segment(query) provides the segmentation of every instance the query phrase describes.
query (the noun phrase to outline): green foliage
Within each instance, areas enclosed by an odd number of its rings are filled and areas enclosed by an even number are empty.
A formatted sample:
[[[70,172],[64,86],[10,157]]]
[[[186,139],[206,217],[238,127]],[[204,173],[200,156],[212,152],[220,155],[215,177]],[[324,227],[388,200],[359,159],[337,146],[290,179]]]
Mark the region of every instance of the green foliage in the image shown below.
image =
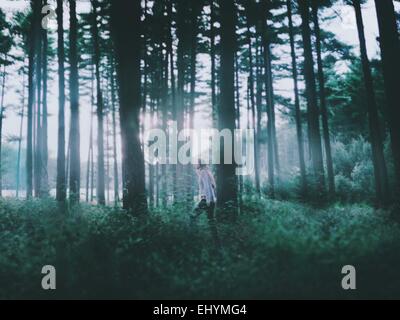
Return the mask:
[[[331,129],[341,140],[346,141],[356,138],[361,134],[365,137],[369,136],[366,99],[366,95],[360,59],[353,59],[349,65],[349,69],[345,74],[341,75],[336,72],[328,71],[327,92],[330,114],[330,125]],[[383,123],[385,112],[384,107],[385,105],[383,89],[383,80],[380,69],[380,62],[372,60],[371,64],[374,81],[374,86],[377,103],[381,115],[382,128],[384,128]]]
[[[118,209],[105,208],[83,205],[64,211],[53,201],[1,201],[0,206],[0,298],[244,298],[298,298],[317,297],[322,298],[399,297],[400,229],[397,224],[388,223],[385,212],[377,212],[367,206],[339,206],[318,210],[299,204],[262,199],[256,200],[245,199],[241,213],[236,222],[217,225],[223,249],[219,252],[213,243],[206,217],[201,216],[195,229],[191,229],[187,223],[188,213],[182,209],[171,207],[162,213],[154,212],[146,219],[137,219]],[[351,292],[340,290],[341,269],[344,264],[354,264],[361,274],[358,290]],[[44,264],[53,264],[57,271],[57,291],[40,290],[41,269]]]
[[[332,145],[336,177],[335,176],[337,198],[342,201],[349,202],[358,202],[362,201],[373,202],[375,192],[374,171],[372,161],[372,155],[370,143],[362,137],[357,137],[345,144],[339,141],[337,141]],[[387,163],[391,163],[390,159],[387,157]]]

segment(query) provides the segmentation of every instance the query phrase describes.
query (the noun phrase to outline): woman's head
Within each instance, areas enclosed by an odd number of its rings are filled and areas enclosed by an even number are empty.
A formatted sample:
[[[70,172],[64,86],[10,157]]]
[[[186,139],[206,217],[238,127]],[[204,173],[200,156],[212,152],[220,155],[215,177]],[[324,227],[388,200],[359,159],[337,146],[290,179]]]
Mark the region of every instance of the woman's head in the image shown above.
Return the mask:
[[[197,167],[198,170],[206,169],[207,168],[207,164],[204,163],[199,159]]]

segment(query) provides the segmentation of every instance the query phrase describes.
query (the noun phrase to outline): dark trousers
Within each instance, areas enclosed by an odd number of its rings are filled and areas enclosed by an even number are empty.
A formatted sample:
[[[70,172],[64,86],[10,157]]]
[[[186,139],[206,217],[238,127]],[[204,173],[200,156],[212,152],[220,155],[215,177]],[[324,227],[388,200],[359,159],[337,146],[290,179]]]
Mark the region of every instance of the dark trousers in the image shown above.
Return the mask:
[[[204,212],[208,213],[207,214],[208,219],[210,220],[214,219],[215,204],[214,202],[210,202],[210,204],[207,204],[206,199],[202,199],[198,204],[194,210],[194,213],[193,218],[195,218],[202,214]]]

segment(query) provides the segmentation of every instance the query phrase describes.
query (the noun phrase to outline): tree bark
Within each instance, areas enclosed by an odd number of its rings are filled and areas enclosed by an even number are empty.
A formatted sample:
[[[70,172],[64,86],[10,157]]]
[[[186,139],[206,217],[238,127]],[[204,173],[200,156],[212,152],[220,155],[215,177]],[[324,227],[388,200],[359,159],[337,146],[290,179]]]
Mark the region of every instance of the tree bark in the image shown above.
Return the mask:
[[[254,145],[255,171],[254,173],[256,190],[259,195],[260,193],[259,154],[258,149],[259,151],[258,136],[259,132],[256,128],[256,119],[260,112],[260,103],[257,103],[258,110],[256,115],[256,110],[255,105],[256,105],[254,89],[254,70],[252,42],[251,23],[250,25],[251,9],[250,4],[247,4],[246,9],[246,21],[247,35],[246,37],[248,49],[249,69],[249,80],[248,82],[249,86],[250,100],[250,104],[252,115],[252,127],[254,134]],[[261,94],[260,92],[257,93]]]
[[[235,16],[235,5],[233,1],[227,0],[221,0],[221,6],[220,7],[222,14],[220,18],[221,23],[221,97],[219,107],[218,118],[219,130],[227,129],[231,131],[232,135],[232,147],[233,145],[233,135],[235,127],[235,110],[234,87],[234,58],[236,47]],[[231,216],[237,214],[237,179],[235,170],[236,166],[234,162],[231,164],[225,163],[229,159],[224,159],[225,147],[225,142],[222,140],[221,145],[220,154],[221,164],[217,165],[218,191],[218,206],[221,213],[223,212]],[[232,151],[232,160],[233,158],[233,149]]]
[[[318,69],[319,95],[321,116],[322,122],[323,136],[325,149],[327,170],[328,182],[328,189],[330,198],[333,199],[335,195],[335,181],[332,155],[328,119],[328,114],[326,101],[325,82],[325,78],[323,68],[322,54],[321,43],[321,37],[319,24],[318,11],[318,5],[316,1],[312,1],[313,21],[316,40],[317,63]]]
[[[311,32],[309,24],[310,17],[309,8],[309,0],[298,0],[302,21],[302,34],[304,50],[304,76],[306,85],[307,108],[309,128],[309,140],[315,181],[318,190],[317,191],[323,195],[325,194],[325,183],[323,163],[321,140],[319,121],[319,114],[317,100],[317,95],[314,68],[314,62],[312,53],[311,38]]]
[[[390,130],[391,144],[394,162],[397,185],[395,192],[395,199],[399,199],[400,191],[400,131],[397,125],[400,123],[399,108],[400,95],[399,90],[399,83],[398,79],[400,72],[400,41],[396,23],[396,19],[393,0],[375,0],[375,4],[377,13],[380,36],[380,43],[382,59],[384,82],[387,105],[387,116]]]
[[[47,30],[42,29],[43,47],[43,54],[42,58],[43,70],[43,79],[42,114],[42,127],[41,138],[42,142],[41,149],[42,152],[41,157],[41,190],[42,196],[46,197],[49,196],[48,171],[48,104],[47,100],[48,82],[48,60],[47,56],[48,52],[48,43]],[[47,4],[46,0],[43,4]]]
[[[0,198],[2,195],[2,188],[3,190],[2,181],[2,132],[3,123],[4,111],[4,102],[5,92],[6,72],[6,63],[4,63],[3,68],[3,73],[1,89],[2,89],[0,105]],[[5,59],[6,61],[6,56]]]
[[[23,129],[23,124],[25,108],[25,93],[26,89],[25,76],[24,66],[22,71],[23,75],[22,88],[22,105],[20,119],[20,124],[19,135],[18,146],[17,161],[17,165],[16,174],[17,172],[16,181],[16,198],[20,197],[19,196],[20,182],[21,150],[22,145]],[[24,60],[24,64],[25,64],[25,58]]]
[[[99,33],[97,21],[97,6],[98,8],[97,0],[92,0],[92,15],[92,30],[94,50],[94,59],[96,78],[97,106],[97,112],[96,110],[97,118],[97,202],[102,205],[105,205],[105,171],[104,156],[105,158],[104,149],[104,109],[103,97],[101,85],[100,60],[100,54]]]
[[[302,126],[301,117],[300,102],[298,84],[298,71],[297,67],[295,46],[294,37],[294,29],[292,15],[292,9],[291,0],[286,0],[288,14],[289,28],[289,35],[291,51],[292,72],[293,78],[294,87],[295,105],[295,117],[297,138],[299,158],[301,185],[302,194],[305,196],[307,193],[307,186],[306,169],[304,151],[303,131]]]
[[[65,59],[64,44],[63,15],[63,0],[57,0],[57,7],[56,11],[57,15],[57,24],[58,44],[57,48],[58,64],[58,79],[59,101],[58,120],[57,165],[56,197],[57,200],[62,202],[66,200],[66,185],[65,162],[65,88],[65,68],[64,63]]]
[[[113,58],[111,58],[111,75],[110,73],[111,81],[111,91],[112,113],[112,117],[113,151],[113,158],[114,190],[114,204],[117,205],[119,201],[119,175],[117,153],[117,133],[116,110],[116,91],[114,71],[115,67]]]
[[[144,156],[141,147],[139,135],[140,130],[139,121],[139,115],[141,103],[140,94],[140,24],[140,2],[136,1],[114,0],[111,4],[111,12],[112,34],[116,56],[119,91],[121,135],[122,143],[122,151],[123,193],[123,207],[135,214],[143,213],[147,213],[147,205],[145,189],[145,179]]]
[[[69,175],[70,181],[70,199],[74,202],[79,202],[80,190],[80,139],[79,116],[79,96],[78,53],[77,44],[78,40],[76,6],[76,0],[69,0],[70,8],[70,30],[69,39],[70,47],[69,51],[70,67],[70,100],[71,114],[70,137],[70,171]]]
[[[389,193],[387,171],[384,155],[383,146],[383,141],[379,121],[378,109],[375,94],[369,59],[367,53],[366,42],[360,0],[353,0],[353,4],[355,11],[360,47],[361,59],[364,78],[364,84],[366,92],[366,102],[368,111],[370,138],[372,149],[372,157],[374,169],[376,200],[378,205],[384,205],[388,203],[389,199]]]
[[[35,46],[37,39],[37,33],[40,15],[40,2],[31,0],[31,7],[33,12],[32,16],[30,33],[29,46],[28,51],[29,49],[28,90],[27,132],[27,150],[26,159],[27,181],[26,194],[27,198],[31,198],[33,195],[33,148],[34,144],[33,133],[34,121],[33,116],[34,112],[35,92],[34,73],[35,75],[35,61],[36,53]]]

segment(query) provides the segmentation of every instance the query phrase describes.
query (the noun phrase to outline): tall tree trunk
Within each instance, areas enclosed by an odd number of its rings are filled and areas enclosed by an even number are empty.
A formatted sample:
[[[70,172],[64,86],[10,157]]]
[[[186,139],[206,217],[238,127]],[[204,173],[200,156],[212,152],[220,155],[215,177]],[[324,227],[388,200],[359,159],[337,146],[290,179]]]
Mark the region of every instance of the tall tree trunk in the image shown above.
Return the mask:
[[[261,142],[260,137],[262,132],[261,129],[261,121],[263,109],[263,103],[262,105],[263,97],[263,87],[262,64],[262,56],[261,49],[259,41],[257,41],[256,48],[256,73],[255,77],[256,81],[256,93],[257,91],[256,98],[256,118],[252,121],[256,124],[253,125],[256,131],[254,138],[255,148],[255,173],[259,176],[256,182],[256,187],[258,183],[261,187],[261,163],[262,163],[260,155],[261,155]],[[258,192],[261,193],[261,190]]]
[[[215,25],[214,25],[216,20],[215,13],[215,7],[214,0],[210,0],[210,47],[211,69],[211,93],[212,111],[213,127],[217,122],[217,103],[216,80],[216,49],[215,40],[216,36]]]
[[[318,192],[325,195],[325,183],[323,163],[321,140],[319,121],[319,115],[317,99],[317,94],[312,51],[311,40],[311,32],[309,22],[310,18],[309,5],[309,0],[298,0],[302,21],[302,34],[304,50],[304,76],[306,84],[307,110],[309,121],[309,132],[310,134],[309,141],[311,152],[313,169],[318,191]]]
[[[100,53],[99,34],[97,18],[97,9],[98,5],[97,0],[92,0],[92,15],[92,31],[94,50],[94,59],[96,78],[97,106],[97,175],[97,202],[102,205],[106,204],[105,203],[105,186],[104,149],[104,107],[102,90],[101,85],[100,60]]]
[[[277,160],[278,156],[277,153],[275,125],[274,98],[273,84],[271,56],[269,39],[266,33],[268,32],[267,28],[267,24],[266,17],[268,9],[268,5],[264,1],[262,4],[262,8],[264,13],[261,18],[261,31],[262,37],[264,62],[265,74],[264,73],[265,81],[264,79],[265,84],[267,105],[267,112],[268,120],[267,124],[268,144],[268,167],[269,189],[270,196],[273,197],[275,196],[275,190],[274,167],[278,166],[278,162]]]
[[[221,97],[219,107],[218,118],[219,130],[227,129],[231,131],[232,135],[232,139],[230,142],[233,147],[233,135],[235,127],[235,109],[234,86],[234,59],[236,47],[235,18],[235,5],[233,1],[227,0],[221,0],[221,26]],[[236,166],[234,162],[228,164],[229,159],[225,159],[224,155],[225,151],[225,141],[221,141],[221,145],[220,154],[221,164],[217,165],[218,191],[218,207],[228,215],[235,215],[237,212],[237,187]],[[233,160],[233,149],[231,156]]]
[[[335,183],[333,163],[330,137],[328,121],[328,114],[326,100],[325,82],[325,78],[323,68],[322,54],[321,43],[321,37],[319,24],[318,11],[318,5],[316,1],[312,1],[313,21],[316,40],[317,63],[318,69],[319,96],[320,104],[320,108],[322,123],[323,137],[325,149],[327,170],[328,182],[328,189],[330,198],[333,199],[335,195]]]
[[[65,59],[64,44],[63,15],[63,0],[57,0],[57,24],[58,44],[57,48],[58,62],[58,80],[59,100],[58,121],[57,164],[56,200],[61,201],[65,201],[66,197],[66,185],[65,162],[65,88],[65,68],[64,63]]]
[[[1,89],[2,89],[0,105],[0,196],[2,196],[2,188],[3,190],[2,181],[2,129],[3,125],[4,109],[5,86],[6,80],[6,62],[5,62],[3,66],[3,73]],[[6,55],[4,60],[6,61]]]
[[[235,118],[236,124],[236,128],[240,130],[241,129],[240,106],[241,108],[240,94],[239,65],[239,61],[238,54],[239,53],[235,52],[235,83],[236,101]],[[238,176],[238,201],[239,213],[243,206],[243,175]],[[257,161],[257,159],[254,160]]]
[[[69,52],[70,56],[70,94],[71,114],[70,137],[70,199],[74,202],[79,202],[80,190],[80,139],[79,116],[79,107],[78,58],[77,41],[78,43],[76,7],[76,0],[70,0],[70,33],[69,38],[70,48]]]
[[[177,95],[176,100],[177,110],[176,117],[178,133],[182,131],[184,127],[185,101],[186,63],[185,55],[190,51],[190,44],[187,39],[188,25],[186,21],[186,17],[188,13],[187,3],[183,0],[177,0],[177,11],[176,32],[178,40],[177,55]],[[184,176],[184,166],[178,162],[176,172],[175,171],[177,188],[176,200],[180,202],[184,200],[183,196],[186,192]],[[183,144],[182,140],[178,142],[177,150],[179,150]]]
[[[251,26],[250,24],[251,8],[249,3],[246,8],[246,21],[247,35],[246,37],[248,49],[249,71],[249,86],[250,100],[250,104],[252,115],[252,127],[254,134],[254,147],[255,169],[255,180],[256,190],[259,195],[260,191],[259,156],[259,145],[257,144],[259,131],[256,131],[256,118],[261,110],[257,110],[257,115],[255,109],[256,111],[255,105],[256,105],[254,89],[254,67],[253,58],[252,39]],[[258,104],[257,107],[261,107]]]
[[[91,92],[91,99],[90,120],[90,124],[89,141],[89,145],[87,162],[86,179],[86,202],[89,202],[89,194],[90,184],[91,168],[92,170],[91,164],[91,160],[93,156],[93,112],[95,102],[94,101],[94,65],[92,65],[91,72],[91,84],[90,88]]]
[[[177,108],[176,89],[176,82],[174,68],[174,59],[172,26],[173,8],[173,0],[169,0],[167,8],[169,20],[168,21],[168,29],[167,50],[170,61],[170,71],[171,91],[172,113],[172,118],[175,122],[177,118],[177,112],[178,112]],[[173,197],[174,201],[177,200],[176,196],[178,192],[177,185],[177,165],[173,165]]]
[[[26,87],[25,78],[25,72],[26,71],[22,70],[23,75],[22,88],[22,103],[20,119],[19,137],[18,142],[17,164],[16,174],[16,198],[18,198],[19,197],[20,179],[21,149],[22,145],[23,129],[23,125],[25,106],[25,92]],[[25,60],[24,58],[24,62],[25,64]]]
[[[108,109],[105,116],[106,128],[106,148],[105,157],[106,165],[105,163],[106,172],[105,177],[106,197],[106,203],[110,204],[110,151],[109,153],[110,147],[110,136],[109,113],[109,109]]]
[[[164,132],[167,132],[168,124],[168,89],[169,67],[169,56],[167,51],[165,57],[161,56],[163,68],[164,68],[162,84],[162,100],[163,98],[162,107],[162,114],[163,128]],[[168,175],[167,166],[165,163],[162,167],[162,205],[165,209],[168,203]],[[168,151],[168,146],[167,149]]]
[[[43,45],[43,55],[42,59],[43,69],[43,80],[42,115],[42,127],[41,138],[42,142],[41,147],[42,152],[41,157],[41,190],[42,196],[49,196],[48,171],[48,112],[47,101],[48,79],[48,61],[47,57],[48,45],[47,30],[42,29]],[[46,0],[43,4],[47,4]]]
[[[35,69],[35,62],[36,50],[35,46],[38,35],[37,33],[40,15],[40,2],[31,0],[31,6],[33,13],[31,23],[30,35],[29,44],[29,58],[28,81],[28,98],[27,131],[27,152],[26,159],[27,181],[27,187],[26,194],[27,198],[31,198],[33,195],[33,150],[34,142],[33,135],[34,119],[33,115],[34,113],[35,91],[34,77]]]
[[[304,151],[303,131],[302,126],[301,117],[300,102],[298,84],[298,74],[297,67],[295,46],[294,37],[294,31],[292,15],[292,9],[291,0],[286,0],[288,14],[289,28],[289,33],[291,52],[292,68],[292,72],[294,85],[295,107],[295,117],[297,138],[299,158],[301,185],[302,194],[307,196],[307,186],[306,169]]]
[[[190,60],[190,100],[188,113],[189,121],[189,129],[193,129],[194,127],[195,98],[196,94],[196,73],[197,51],[198,21],[197,9],[198,11],[197,5],[193,5],[191,9],[191,16],[192,32],[191,37]],[[195,173],[194,173],[192,165],[187,165],[187,183],[188,187],[187,192],[187,200],[189,205],[193,204],[194,194],[194,189],[193,187],[195,183],[194,177]],[[192,156],[191,150],[189,156]]]
[[[113,158],[114,190],[114,204],[117,205],[119,201],[119,180],[118,171],[117,148],[117,139],[116,108],[116,90],[114,72],[114,67],[115,69],[113,57],[111,57],[111,75],[110,73],[111,81],[111,91],[112,113],[112,124],[113,146]]]
[[[42,103],[42,52],[43,48],[42,41],[42,31],[40,28],[37,33],[36,50],[36,87],[37,91],[36,98],[37,96],[36,107],[36,137],[34,153],[34,175],[35,197],[42,197],[42,187],[41,183],[42,177],[42,109],[41,111]],[[39,0],[41,7],[42,5],[42,0]]]
[[[130,2],[123,0],[114,0],[111,4],[111,12],[112,32],[116,56],[119,92],[121,135],[122,141],[123,193],[124,191],[123,204],[124,208],[130,210],[135,214],[147,212],[147,206],[145,188],[145,177],[144,156],[141,147],[139,135],[140,130],[139,119],[139,115],[141,103],[140,96],[140,52],[138,44],[140,43],[140,1],[134,1]]]
[[[400,98],[399,93],[399,83],[398,78],[400,74],[400,45],[399,34],[397,29],[395,12],[392,0],[375,0],[375,4],[377,13],[380,36],[380,43],[383,67],[383,72],[387,106],[387,111],[391,140],[392,151],[394,160],[397,185],[395,195],[395,199],[399,199],[400,191],[400,131],[398,127],[400,120],[398,111]]]
[[[373,80],[371,72],[369,59],[367,53],[366,42],[360,0],[353,0],[353,4],[355,11],[360,47],[361,59],[364,78],[364,84],[366,92],[366,101],[369,118],[369,124],[370,138],[372,149],[372,157],[373,161],[375,182],[376,198],[378,205],[384,205],[388,203],[389,197],[389,193],[387,171],[383,149],[383,140],[381,136],[381,131],[379,121],[378,109],[374,89]]]

